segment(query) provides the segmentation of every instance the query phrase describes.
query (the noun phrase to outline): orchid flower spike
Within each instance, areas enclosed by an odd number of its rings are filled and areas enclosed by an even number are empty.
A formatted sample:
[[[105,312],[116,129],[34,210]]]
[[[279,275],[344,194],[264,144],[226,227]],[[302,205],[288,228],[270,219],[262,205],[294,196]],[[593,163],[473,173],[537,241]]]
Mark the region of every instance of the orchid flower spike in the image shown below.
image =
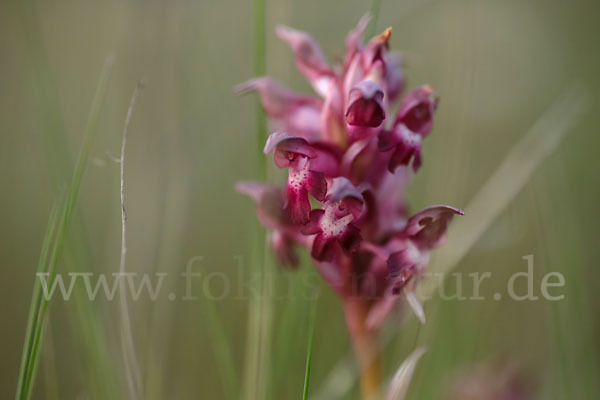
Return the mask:
[[[297,264],[296,248],[304,248],[309,252],[319,272],[331,288],[342,298],[349,330],[363,369],[363,389],[372,390],[379,376],[372,362],[365,362],[363,355],[373,353],[372,336],[398,305],[408,304],[424,323],[425,314],[414,292],[428,265],[431,251],[443,244],[453,217],[465,214],[457,208],[444,205],[430,206],[411,216],[406,199],[406,189],[410,175],[417,172],[422,164],[423,139],[433,131],[433,120],[439,99],[430,85],[417,86],[402,98],[405,82],[402,55],[390,51],[391,27],[363,44],[362,37],[370,18],[364,17],[348,35],[345,42],[346,54],[341,65],[330,64],[315,40],[305,32],[282,26],[276,27],[277,36],[289,45],[298,69],[309,81],[316,94],[298,94],[267,77],[256,78],[238,86],[236,93],[256,92],[274,129],[266,141],[263,153],[272,154],[276,167],[287,170],[287,181],[283,189],[262,183],[243,182],[237,185],[237,190],[251,197],[255,202],[259,221],[271,232],[270,242],[282,265]]]

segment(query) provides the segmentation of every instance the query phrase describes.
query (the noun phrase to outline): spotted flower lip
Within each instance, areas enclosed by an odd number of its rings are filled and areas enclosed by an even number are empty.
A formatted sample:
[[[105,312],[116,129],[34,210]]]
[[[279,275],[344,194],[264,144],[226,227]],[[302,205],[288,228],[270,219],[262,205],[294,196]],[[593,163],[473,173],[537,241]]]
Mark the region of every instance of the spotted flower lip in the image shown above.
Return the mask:
[[[309,222],[310,206],[309,193],[317,200],[324,202],[327,188],[324,171],[330,172],[336,167],[331,165],[334,161],[327,158],[326,151],[319,151],[313,147],[304,139],[285,132],[277,132],[270,135],[264,149],[265,153],[274,152],[275,164],[280,168],[288,167],[288,180],[286,194],[286,202],[285,206],[290,208],[292,221],[303,224]]]
[[[334,258],[337,244],[347,253],[354,251],[361,239],[360,231],[354,223],[361,215],[364,201],[359,191],[345,178],[339,177],[334,179],[323,209],[311,210],[309,222],[302,228],[302,233],[309,235],[317,234],[313,243],[311,254],[317,261],[330,261]]]

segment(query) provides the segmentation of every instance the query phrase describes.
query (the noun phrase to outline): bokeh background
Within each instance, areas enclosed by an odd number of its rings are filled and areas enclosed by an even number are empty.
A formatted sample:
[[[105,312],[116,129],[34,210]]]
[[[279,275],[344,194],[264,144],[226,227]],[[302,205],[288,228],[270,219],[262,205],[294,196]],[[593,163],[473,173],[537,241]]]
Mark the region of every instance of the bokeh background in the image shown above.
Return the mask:
[[[143,371],[147,398],[229,398],[232,388],[219,366],[224,342],[230,350],[237,379],[242,380],[248,301],[231,296],[207,306],[207,300],[180,301],[185,289],[180,275],[189,259],[201,255],[204,272],[220,271],[237,280],[239,257],[249,265],[255,216],[252,202],[232,190],[237,180],[257,178],[255,103],[250,97],[234,97],[231,87],[253,76],[253,14],[251,1],[123,1],[58,0],[52,1],[3,1],[0,5],[0,259],[1,263],[0,398],[14,397],[30,300],[44,229],[59,186],[70,177],[102,65],[109,54],[116,56],[73,226],[58,272],[83,271],[112,273],[118,270],[120,241],[119,168],[110,158],[119,154],[123,122],[132,91],[140,78],[147,82],[133,116],[126,159],[126,200],[128,212],[128,270],[169,273],[157,302],[143,297],[132,305],[135,340]],[[598,223],[600,216],[599,110],[596,95],[600,88],[600,54],[598,48],[600,5],[597,1],[523,0],[383,0],[377,28],[393,27],[392,48],[406,52],[408,86],[431,83],[442,97],[435,128],[424,147],[425,164],[409,190],[414,210],[437,202],[465,207],[513,147],[561,94],[577,81],[584,91],[587,110],[560,145],[456,267],[458,272],[493,271],[494,277],[481,288],[486,301],[441,301],[436,297],[424,307],[429,322],[423,327],[413,317],[395,321],[383,357],[389,375],[418,344],[429,347],[412,381],[409,396],[415,399],[447,398],[456,377],[468,375],[474,368],[513,369],[539,399],[599,399],[600,320]],[[106,398],[108,392],[123,396],[117,301],[76,302],[57,299],[51,306],[34,398]],[[274,36],[274,26],[280,22],[312,33],[332,61],[342,55],[344,35],[370,7],[368,1],[267,0],[267,73],[301,92],[310,90],[294,67],[290,50]],[[300,398],[304,378],[309,300],[287,295],[315,271],[308,261],[297,272],[281,271],[274,285],[282,292],[273,303],[270,398]],[[338,299],[324,286],[318,304],[310,393],[316,394],[331,382],[330,373],[351,351]],[[510,275],[525,268],[524,255],[535,256],[536,291],[544,274],[554,270],[565,275],[564,300],[528,302],[494,301],[491,294],[502,291]],[[358,389],[353,383],[343,398],[357,398]],[[168,301],[168,292],[178,293],[178,300]],[[215,334],[215,317],[224,329]],[[193,289],[201,293],[201,279]],[[272,170],[274,182],[282,177]]]

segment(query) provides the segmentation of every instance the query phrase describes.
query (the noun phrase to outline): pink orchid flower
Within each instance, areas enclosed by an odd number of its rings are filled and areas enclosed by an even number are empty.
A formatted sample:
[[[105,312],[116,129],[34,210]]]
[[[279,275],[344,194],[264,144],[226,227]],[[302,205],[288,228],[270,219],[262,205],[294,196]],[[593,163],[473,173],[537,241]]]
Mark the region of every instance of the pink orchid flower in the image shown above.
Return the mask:
[[[424,322],[424,314],[413,292],[428,264],[430,252],[443,243],[452,217],[464,214],[461,210],[443,205],[428,207],[413,216],[409,216],[405,193],[412,171],[417,172],[422,163],[422,139],[432,131],[434,113],[439,101],[430,85],[418,86],[402,99],[396,116],[392,111],[405,86],[401,55],[389,51],[391,28],[363,44],[362,37],[369,18],[363,18],[346,39],[346,54],[342,65],[331,66],[315,40],[305,32],[281,26],[277,28],[277,35],[290,45],[298,69],[307,78],[317,95],[296,94],[268,78],[257,78],[237,87],[239,93],[257,92],[267,115],[278,129],[267,138],[264,154],[273,153],[275,165],[288,171],[287,187],[280,189],[260,183],[240,183],[237,190],[255,199],[259,220],[271,232],[271,243],[282,264],[297,264],[296,247],[308,249],[320,274],[343,300],[349,330],[359,357],[373,351],[372,336],[403,297]],[[378,379],[377,363],[370,362],[363,365],[363,387],[372,387]]]

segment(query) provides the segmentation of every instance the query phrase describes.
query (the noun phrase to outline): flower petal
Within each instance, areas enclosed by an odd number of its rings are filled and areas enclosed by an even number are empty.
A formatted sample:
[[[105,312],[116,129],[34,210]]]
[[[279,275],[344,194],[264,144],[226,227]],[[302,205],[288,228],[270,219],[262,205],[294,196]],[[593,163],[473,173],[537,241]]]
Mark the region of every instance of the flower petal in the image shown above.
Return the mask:
[[[433,89],[430,85],[425,85],[415,89],[409,93],[403,101],[394,125],[403,124],[410,130],[425,136],[430,132],[433,126],[433,115],[437,107],[438,101]]]
[[[403,71],[404,63],[404,59],[400,53],[395,52],[386,54],[385,59],[386,66],[385,81],[385,85],[387,98],[390,103],[395,101],[401,93],[405,84]]]
[[[422,324],[425,324],[426,322],[424,311],[420,302],[414,293],[415,292],[409,291],[405,291],[405,296],[408,303]]]
[[[288,208],[291,214],[291,220],[295,223],[306,224],[309,220],[309,216],[311,209],[307,189],[302,185],[293,185],[288,182],[287,189],[286,208]]]
[[[254,91],[258,92],[263,107],[269,117],[282,122],[284,128],[305,137],[315,137],[319,135],[320,119],[320,115],[323,104],[322,100],[314,97],[301,95],[295,93],[271,79],[265,77],[250,80],[235,87],[234,91],[239,94],[244,94]]]
[[[360,51],[362,50],[363,42],[363,36],[367,26],[371,19],[371,15],[367,13],[360,19],[356,27],[351,31],[350,31],[346,37],[345,43],[346,47],[346,65],[348,65],[350,60]]]
[[[379,327],[391,312],[398,300],[398,296],[386,294],[373,305],[369,311],[367,318],[367,327],[370,329],[375,329]]]
[[[293,245],[293,240],[284,233],[278,230],[274,230],[271,236],[271,244],[277,256],[279,263],[283,266],[294,267],[298,267],[299,259]]]
[[[376,72],[380,78],[384,76],[386,70],[385,57],[389,44],[389,41],[391,37],[392,29],[388,27],[383,33],[372,38],[367,44],[363,52],[363,69],[366,74],[371,74],[372,67],[376,67],[380,70]]]
[[[297,161],[296,156],[299,155],[308,158],[313,158],[317,155],[307,141],[303,138],[284,132],[276,132],[269,135],[263,151],[267,154],[274,151],[274,160],[276,165],[280,168],[288,167]]]
[[[362,215],[364,206],[364,199],[360,190],[356,187],[345,177],[338,177],[333,179],[331,186],[328,191],[326,198],[328,203],[334,203],[343,202],[344,207],[353,215],[354,219],[358,218]]]
[[[304,183],[305,187],[312,196],[319,201],[324,201],[327,193],[327,184],[323,173],[317,172],[311,170],[307,172],[307,177]]]
[[[393,173],[398,166],[408,166],[412,163],[413,169],[416,173],[422,164],[421,151],[421,144],[422,140],[420,135],[411,131],[405,125],[400,124],[390,133],[385,131],[380,134],[379,139],[379,150],[388,148],[390,144],[396,141],[395,149],[390,158],[388,164],[389,171]]]
[[[357,250],[361,241],[362,241],[362,237],[360,233],[360,229],[359,229],[353,224],[348,224],[345,230],[342,234],[339,239],[340,244],[343,250],[347,253],[351,253]]]
[[[311,251],[311,256],[318,261],[331,261],[335,254],[335,241],[331,238],[326,237],[323,233],[320,233],[315,237]]]
[[[445,239],[449,223],[454,215],[465,215],[462,210],[445,205],[434,205],[426,208],[413,216],[407,221],[407,225],[404,229],[403,234],[410,238],[420,249],[431,249],[440,246]]]
[[[284,26],[279,25],[276,29],[277,35],[283,40],[289,43],[295,55],[295,61],[298,68],[309,80],[316,91],[325,97],[332,82],[334,75],[321,50],[315,40],[307,33]]]
[[[276,149],[301,154],[311,158],[315,156],[314,152],[306,140],[297,136],[284,132],[275,132],[269,135],[263,151],[266,155]]]
[[[313,209],[310,213],[310,218],[306,225],[301,229],[301,233],[308,235],[316,234],[321,232],[320,224],[320,220],[324,213],[324,210],[320,209]]]
[[[261,222],[264,226],[270,229],[277,229],[290,224],[289,214],[284,211],[284,203],[283,194],[281,188],[267,184],[258,182],[239,182],[234,186],[237,192],[247,195],[253,199],[256,205],[258,215]]]
[[[386,395],[385,400],[404,400],[408,391],[408,388],[418,361],[427,350],[423,347],[416,349],[400,366],[391,381],[388,393]]]
[[[369,127],[378,127],[385,118],[385,111],[383,103],[383,99],[384,95],[383,91],[379,85],[371,80],[363,80],[357,84],[350,90],[348,104],[345,114],[347,123],[352,126]]]
[[[399,294],[406,285],[408,284],[418,271],[417,265],[419,257],[418,251],[419,250],[411,246],[407,246],[407,247],[390,255],[387,261],[387,266],[390,272],[390,280],[393,294]]]
[[[314,157],[310,161],[310,169],[313,171],[322,172],[325,176],[332,177],[340,175],[340,166],[342,155],[342,150],[337,146],[324,142],[312,142],[311,146],[314,152]]]

